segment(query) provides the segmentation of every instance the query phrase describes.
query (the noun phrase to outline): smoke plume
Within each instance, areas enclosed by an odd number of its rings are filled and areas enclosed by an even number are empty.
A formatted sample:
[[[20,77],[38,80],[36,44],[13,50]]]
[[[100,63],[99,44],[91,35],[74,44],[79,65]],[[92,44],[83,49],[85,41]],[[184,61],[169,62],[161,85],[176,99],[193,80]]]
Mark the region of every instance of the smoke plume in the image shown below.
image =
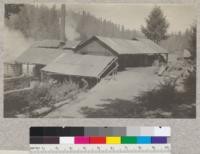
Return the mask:
[[[70,14],[71,13],[67,13],[66,18],[65,31],[67,40],[71,41],[76,40],[79,38],[80,38],[80,34],[76,31],[77,25],[76,21],[74,20]]]
[[[4,62],[14,62],[16,58],[28,48],[34,42],[32,41],[34,40],[25,38],[23,34],[19,31],[13,30],[6,27],[4,27]]]

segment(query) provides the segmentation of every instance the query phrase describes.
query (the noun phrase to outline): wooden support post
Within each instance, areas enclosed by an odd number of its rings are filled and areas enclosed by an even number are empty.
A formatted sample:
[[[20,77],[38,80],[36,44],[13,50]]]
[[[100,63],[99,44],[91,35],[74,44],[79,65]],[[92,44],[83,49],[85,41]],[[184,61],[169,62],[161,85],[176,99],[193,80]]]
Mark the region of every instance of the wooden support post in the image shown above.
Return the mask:
[[[29,64],[27,62],[27,69],[26,69],[28,76],[29,74]]]
[[[44,73],[45,72],[41,71],[41,75],[40,80],[43,81],[44,81]]]
[[[166,53],[166,63],[168,63],[168,53]]]
[[[19,75],[22,75],[23,71],[23,70],[22,66],[23,68],[22,64],[18,64],[19,66]]]
[[[9,74],[9,68],[8,64],[4,64],[6,65],[6,68],[7,72],[5,73]]]

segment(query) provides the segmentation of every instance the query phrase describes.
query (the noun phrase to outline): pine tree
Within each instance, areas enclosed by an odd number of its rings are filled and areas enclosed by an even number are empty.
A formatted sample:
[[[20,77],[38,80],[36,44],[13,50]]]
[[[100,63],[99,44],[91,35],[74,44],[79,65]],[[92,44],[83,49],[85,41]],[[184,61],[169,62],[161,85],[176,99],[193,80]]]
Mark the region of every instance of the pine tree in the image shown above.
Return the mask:
[[[158,43],[162,40],[163,40],[167,39],[167,30],[169,26],[169,24],[166,19],[166,18],[163,13],[161,9],[161,8],[156,6],[156,8],[155,6],[146,20],[146,27],[142,26],[141,29],[142,31],[148,39],[150,39],[157,43]]]

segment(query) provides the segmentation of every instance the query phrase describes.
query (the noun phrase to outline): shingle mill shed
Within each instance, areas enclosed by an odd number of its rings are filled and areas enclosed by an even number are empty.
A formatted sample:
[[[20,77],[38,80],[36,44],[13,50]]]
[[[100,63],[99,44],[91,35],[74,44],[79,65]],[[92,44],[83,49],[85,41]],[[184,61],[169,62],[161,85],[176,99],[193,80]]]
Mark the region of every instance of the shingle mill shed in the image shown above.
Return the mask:
[[[41,72],[40,72],[42,68],[54,60],[60,55],[63,53],[73,53],[73,51],[79,43],[79,41],[68,41],[64,43],[61,43],[60,40],[41,40],[43,41],[38,41],[33,44],[25,51],[18,57],[16,58],[15,62],[18,64],[23,64],[27,66],[27,73],[29,74],[30,71],[29,66],[34,66],[33,75],[36,77],[41,78]]]
[[[120,68],[128,67],[147,66],[151,66],[155,60],[161,60],[161,59],[166,62],[167,62],[168,56],[168,52],[164,49],[152,41],[148,39],[136,38],[132,40],[113,38],[104,37],[100,36],[94,36],[89,39],[84,42],[83,42],[75,49],[76,53],[85,54],[89,54],[103,56],[116,56],[118,57],[118,61]]]

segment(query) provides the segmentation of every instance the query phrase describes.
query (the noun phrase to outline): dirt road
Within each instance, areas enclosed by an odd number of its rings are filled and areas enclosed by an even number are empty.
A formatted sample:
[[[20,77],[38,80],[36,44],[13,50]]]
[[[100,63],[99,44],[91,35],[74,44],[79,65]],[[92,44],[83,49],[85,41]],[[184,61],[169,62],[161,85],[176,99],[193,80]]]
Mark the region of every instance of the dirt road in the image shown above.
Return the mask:
[[[80,95],[75,101],[63,106],[52,112],[47,115],[46,117],[51,118],[70,118],[74,117],[83,118],[85,117],[81,111],[82,106],[83,107],[98,108],[100,107],[97,105],[103,104],[110,103],[109,101],[105,101],[105,100],[112,99],[117,99],[132,100],[132,99],[143,91],[146,91],[151,89],[155,87],[163,78],[158,76],[155,74],[156,68],[154,67],[141,67],[137,68],[130,68],[124,71],[118,73],[115,77],[110,80],[106,80],[106,79],[103,80],[92,89],[88,92]]]

